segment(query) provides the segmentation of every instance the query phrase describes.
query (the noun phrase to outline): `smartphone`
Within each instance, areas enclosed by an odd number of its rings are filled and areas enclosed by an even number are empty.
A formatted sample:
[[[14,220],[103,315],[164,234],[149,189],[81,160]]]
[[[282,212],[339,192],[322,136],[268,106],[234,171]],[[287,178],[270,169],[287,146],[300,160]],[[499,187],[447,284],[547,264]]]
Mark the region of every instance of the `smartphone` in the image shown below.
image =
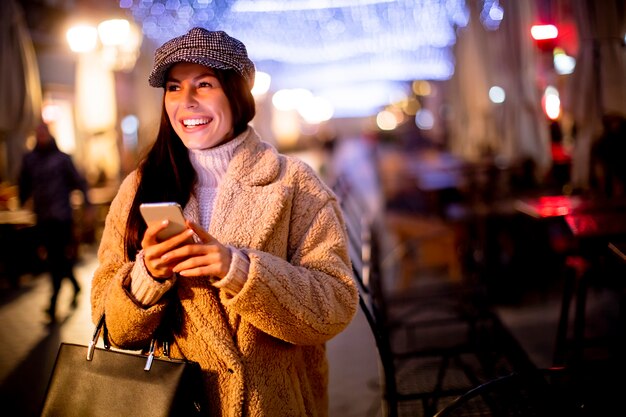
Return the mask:
[[[157,234],[157,239],[160,241],[166,240],[173,236],[182,232],[187,228],[185,224],[185,219],[183,215],[182,207],[177,202],[162,202],[160,203],[144,203],[140,205],[140,211],[147,225],[149,226],[155,223],[160,223],[167,219],[169,222],[168,226]],[[192,243],[194,242],[192,237],[190,237],[187,243]]]

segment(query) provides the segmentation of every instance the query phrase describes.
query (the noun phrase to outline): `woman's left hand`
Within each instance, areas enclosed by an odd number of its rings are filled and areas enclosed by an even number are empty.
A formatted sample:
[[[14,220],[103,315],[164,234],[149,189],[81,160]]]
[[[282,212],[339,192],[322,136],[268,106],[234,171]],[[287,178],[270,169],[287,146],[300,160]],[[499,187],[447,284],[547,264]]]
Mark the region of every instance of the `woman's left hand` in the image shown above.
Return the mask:
[[[230,268],[232,257],[230,249],[222,244],[200,226],[190,221],[186,221],[187,225],[193,229],[202,242],[196,244],[186,245],[171,252],[166,256],[173,258],[180,258],[184,259],[173,268],[173,271],[184,277],[192,277],[211,276],[219,278],[224,278],[227,274]]]

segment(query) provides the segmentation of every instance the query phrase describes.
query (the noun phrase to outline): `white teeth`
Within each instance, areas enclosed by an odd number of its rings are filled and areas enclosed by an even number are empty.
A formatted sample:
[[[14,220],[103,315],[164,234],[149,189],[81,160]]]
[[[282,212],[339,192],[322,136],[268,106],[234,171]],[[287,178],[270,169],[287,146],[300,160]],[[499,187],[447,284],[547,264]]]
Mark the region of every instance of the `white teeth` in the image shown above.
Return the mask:
[[[205,124],[209,123],[209,120],[207,119],[186,119],[188,120],[183,120],[183,122],[184,126],[188,127],[192,126],[196,126]]]

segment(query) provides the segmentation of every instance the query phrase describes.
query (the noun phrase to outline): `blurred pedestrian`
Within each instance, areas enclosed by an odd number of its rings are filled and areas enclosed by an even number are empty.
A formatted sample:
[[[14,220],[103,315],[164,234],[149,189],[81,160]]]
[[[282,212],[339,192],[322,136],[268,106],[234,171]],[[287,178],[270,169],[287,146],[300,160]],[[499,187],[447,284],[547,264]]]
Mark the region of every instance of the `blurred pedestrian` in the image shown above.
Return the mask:
[[[618,113],[609,113],[604,115],[602,119],[603,127],[602,133],[593,144],[591,152],[591,161],[592,181],[600,190],[605,197],[609,198],[626,196],[626,165],[623,160],[626,153],[626,117]]]
[[[90,204],[86,179],[78,171],[69,155],[60,151],[46,124],[41,122],[36,128],[36,144],[33,150],[24,156],[19,177],[19,193],[21,204],[26,205],[32,197],[32,207],[36,217],[37,235],[46,252],[45,264],[51,276],[52,286],[52,293],[49,306],[45,311],[52,324],[56,321],[56,312],[57,300],[63,279],[68,278],[74,289],[72,307],[76,307],[77,297],[81,288],[74,274],[74,265],[77,255],[77,243],[74,232],[73,213],[70,198],[73,190],[81,190],[88,211]]]
[[[158,48],[149,84],[164,91],[161,123],[157,138],[138,168],[123,181],[108,213],[98,255],[99,264],[92,282],[92,320],[97,321],[103,313],[112,343],[126,349],[144,348],[157,333],[171,336],[170,355],[199,362],[204,374],[208,416],[328,416],[328,368],[325,343],[346,328],[356,312],[358,298],[350,263],[342,213],[335,196],[311,168],[298,159],[281,154],[261,138],[249,123],[255,115],[255,103],[251,92],[255,70],[242,43],[223,32],[196,28]],[[188,229],[162,242],[156,238],[167,222],[146,226],[139,212],[140,203],[176,201],[183,207]],[[196,242],[186,243],[191,235]]]

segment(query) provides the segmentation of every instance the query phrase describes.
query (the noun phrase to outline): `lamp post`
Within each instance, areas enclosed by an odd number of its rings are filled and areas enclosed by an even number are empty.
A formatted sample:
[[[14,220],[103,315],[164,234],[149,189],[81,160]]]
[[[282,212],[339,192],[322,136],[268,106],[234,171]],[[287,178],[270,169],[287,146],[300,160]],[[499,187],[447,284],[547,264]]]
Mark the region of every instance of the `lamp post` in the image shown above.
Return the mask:
[[[118,116],[115,72],[127,72],[132,70],[138,57],[141,43],[141,35],[136,27],[124,19],[111,19],[100,22],[97,26],[85,25],[74,26],[67,31],[66,37],[72,51],[78,54],[75,81],[76,124],[79,137],[85,137],[84,161],[89,179],[104,177],[108,179],[116,178],[120,171],[120,153],[118,147]]]

